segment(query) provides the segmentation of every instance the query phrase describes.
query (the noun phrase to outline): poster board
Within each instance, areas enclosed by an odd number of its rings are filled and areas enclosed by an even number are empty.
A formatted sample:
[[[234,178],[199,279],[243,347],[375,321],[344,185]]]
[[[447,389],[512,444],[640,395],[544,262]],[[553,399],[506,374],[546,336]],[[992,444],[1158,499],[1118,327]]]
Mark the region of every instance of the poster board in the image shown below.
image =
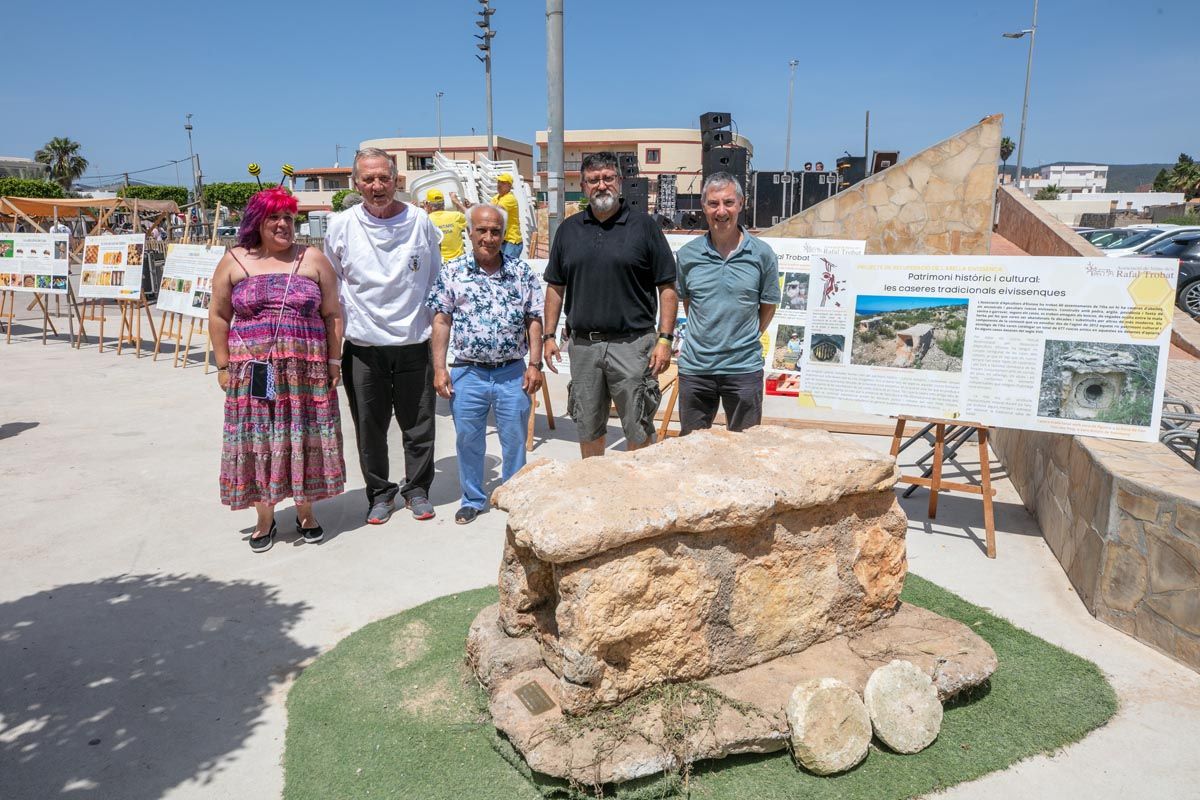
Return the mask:
[[[135,300],[140,298],[142,293],[142,274],[145,251],[145,234],[89,236],[85,238],[79,297],[83,299],[102,299]]]
[[[11,291],[64,295],[68,294],[69,264],[69,235],[48,233],[0,233],[0,292]]]
[[[768,393],[795,395],[799,392],[798,377],[802,371],[808,297],[815,282],[812,275],[814,260],[819,264],[822,256],[861,254],[865,252],[865,241],[854,240],[776,238],[762,238],[771,247],[779,259],[781,301],[764,336],[766,384]]]
[[[766,237],[759,239],[774,251],[779,261],[779,279],[781,301],[763,336],[765,382],[767,394],[797,395],[799,388],[798,377],[801,371],[808,297],[811,280],[812,262],[822,256],[861,254],[865,251],[865,242],[860,240],[813,239]],[[668,234],[666,238],[674,254],[699,235]],[[676,329],[676,356],[686,336],[686,319],[681,302]]]
[[[970,256],[832,256],[822,257],[809,295],[801,387],[815,403],[847,411],[969,420],[991,426],[1139,441],[1157,441],[1179,262],[1166,258],[1045,258]]]
[[[213,274],[226,249],[224,245],[214,246],[191,244],[172,244],[168,247],[156,306],[159,310],[176,313],[195,318],[207,318],[211,298]]]

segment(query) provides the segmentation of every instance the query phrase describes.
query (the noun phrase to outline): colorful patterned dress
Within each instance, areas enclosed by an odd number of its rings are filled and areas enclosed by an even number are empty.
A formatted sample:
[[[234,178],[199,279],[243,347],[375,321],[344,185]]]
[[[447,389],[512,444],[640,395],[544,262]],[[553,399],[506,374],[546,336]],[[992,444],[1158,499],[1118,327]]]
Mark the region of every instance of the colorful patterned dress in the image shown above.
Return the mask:
[[[229,336],[229,382],[225,404],[224,433],[220,479],[221,501],[236,511],[258,503],[276,504],[289,496],[298,502],[313,502],[342,493],[345,480],[342,431],[336,390],[329,388],[325,323],[320,315],[321,293],[318,283],[297,273],[292,279],[280,318],[289,273],[250,274],[246,277],[232,288],[232,305],[235,312]],[[250,397],[250,376],[245,362],[266,359],[269,349],[276,374],[276,399],[269,401]],[[278,321],[278,333],[272,350],[270,343]]]

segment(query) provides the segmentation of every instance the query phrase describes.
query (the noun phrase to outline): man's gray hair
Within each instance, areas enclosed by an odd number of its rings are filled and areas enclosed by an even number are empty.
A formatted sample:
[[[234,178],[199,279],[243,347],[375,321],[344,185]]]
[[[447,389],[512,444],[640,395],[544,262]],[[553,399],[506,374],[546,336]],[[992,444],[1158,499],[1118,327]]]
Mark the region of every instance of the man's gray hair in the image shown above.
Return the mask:
[[[582,161],[581,166],[581,174],[585,172],[599,171],[606,168],[616,171],[619,178],[621,172],[618,159],[615,153],[608,151],[588,154]]]
[[[710,188],[712,187],[721,188],[728,185],[732,185],[739,200],[744,203],[745,199],[744,190],[739,181],[731,174],[727,172],[717,172],[709,175],[703,182],[701,194],[701,201],[704,201]]]
[[[507,227],[507,211],[498,205],[487,203],[472,204],[466,214],[468,230],[473,230],[474,226],[474,216],[480,210],[485,209],[489,209],[496,212],[500,216],[502,233]]]
[[[368,158],[383,158],[388,162],[390,173],[394,180],[397,176],[397,170],[395,162],[389,153],[380,148],[368,147],[360,150],[356,152],[354,157],[351,176],[352,180],[356,181],[358,174],[358,167],[360,160]]]

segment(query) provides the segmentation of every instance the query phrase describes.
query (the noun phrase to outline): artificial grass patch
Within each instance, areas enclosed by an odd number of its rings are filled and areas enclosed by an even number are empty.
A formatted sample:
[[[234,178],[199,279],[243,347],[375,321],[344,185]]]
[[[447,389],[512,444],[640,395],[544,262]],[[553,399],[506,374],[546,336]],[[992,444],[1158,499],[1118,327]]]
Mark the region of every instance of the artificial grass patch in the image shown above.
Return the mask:
[[[533,783],[519,758],[495,732],[488,717],[486,697],[462,662],[466,630],[480,609],[498,599],[494,586],[438,599],[356,631],[305,670],[289,693],[285,761],[285,800],[327,800],[331,798],[536,798],[564,791],[559,781]],[[819,778],[797,769],[786,753],[728,758],[695,765],[685,787],[676,777],[650,779],[635,786],[617,787],[615,797],[657,797],[679,793],[712,800],[724,798],[827,798],[877,800],[917,796],[1001,769],[1020,759],[1074,742],[1108,720],[1118,708],[1115,693],[1094,664],[1053,645],[910,573],[902,599],[967,624],[994,647],[1000,663],[988,686],[969,700],[947,706],[939,739],[920,754],[901,756],[873,747],[867,759],[851,773]]]

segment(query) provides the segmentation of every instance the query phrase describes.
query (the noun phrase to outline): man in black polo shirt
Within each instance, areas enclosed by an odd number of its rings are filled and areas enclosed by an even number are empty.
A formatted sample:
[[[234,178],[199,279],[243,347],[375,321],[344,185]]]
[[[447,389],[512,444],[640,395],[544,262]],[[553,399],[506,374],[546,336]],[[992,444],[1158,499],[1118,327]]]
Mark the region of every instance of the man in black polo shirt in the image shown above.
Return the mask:
[[[589,203],[587,211],[568,217],[556,232],[544,278],[548,285],[545,306],[544,361],[554,373],[561,356],[554,335],[564,304],[571,338],[571,381],[568,388],[568,413],[578,426],[582,457],[603,455],[610,402],[615,403],[629,450],[638,449],[654,442],[654,417],[661,398],[657,377],[670,363],[672,338],[678,303],[675,260],[660,227],[644,212],[632,210],[620,198],[620,174],[616,154],[608,152],[587,155],[581,166],[581,182]]]

